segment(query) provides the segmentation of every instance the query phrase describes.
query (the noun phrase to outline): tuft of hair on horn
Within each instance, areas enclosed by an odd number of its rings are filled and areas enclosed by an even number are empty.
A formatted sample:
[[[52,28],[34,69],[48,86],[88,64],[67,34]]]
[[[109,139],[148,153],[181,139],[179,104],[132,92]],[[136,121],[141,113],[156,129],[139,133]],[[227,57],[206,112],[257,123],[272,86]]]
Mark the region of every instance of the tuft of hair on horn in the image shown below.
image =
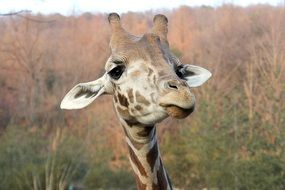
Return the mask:
[[[154,16],[153,21],[154,23],[167,24],[168,22],[168,20],[166,16],[161,14],[158,14]]]
[[[120,21],[120,17],[119,14],[115,13],[110,13],[108,17],[108,19],[109,23],[114,22],[112,21],[119,22]]]

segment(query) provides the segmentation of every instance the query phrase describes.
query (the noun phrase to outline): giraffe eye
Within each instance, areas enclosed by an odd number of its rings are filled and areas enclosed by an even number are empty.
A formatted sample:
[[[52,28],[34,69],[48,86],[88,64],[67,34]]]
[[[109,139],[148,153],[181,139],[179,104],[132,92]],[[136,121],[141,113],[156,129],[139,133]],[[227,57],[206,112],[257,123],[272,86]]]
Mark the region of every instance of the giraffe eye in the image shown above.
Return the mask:
[[[125,69],[125,66],[123,65],[119,65],[117,66],[110,71],[108,73],[110,77],[116,80],[118,80],[121,76]]]

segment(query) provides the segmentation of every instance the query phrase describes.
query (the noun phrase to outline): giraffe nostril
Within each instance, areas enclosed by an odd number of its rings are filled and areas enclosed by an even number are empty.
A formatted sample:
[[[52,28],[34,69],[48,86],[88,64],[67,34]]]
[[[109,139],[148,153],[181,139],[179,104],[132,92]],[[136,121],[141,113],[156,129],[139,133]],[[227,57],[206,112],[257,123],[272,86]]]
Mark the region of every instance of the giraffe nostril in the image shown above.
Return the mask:
[[[167,87],[171,89],[178,90],[178,84],[179,86],[178,82],[173,80],[174,81],[168,81],[167,83]]]
[[[169,87],[173,89],[177,89],[179,88],[175,85],[169,84]]]

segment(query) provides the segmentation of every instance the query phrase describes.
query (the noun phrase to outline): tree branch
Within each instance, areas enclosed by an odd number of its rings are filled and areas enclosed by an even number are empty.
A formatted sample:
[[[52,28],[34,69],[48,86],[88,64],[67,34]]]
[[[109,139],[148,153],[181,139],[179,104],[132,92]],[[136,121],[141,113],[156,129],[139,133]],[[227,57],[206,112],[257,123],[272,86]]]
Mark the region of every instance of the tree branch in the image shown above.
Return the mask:
[[[22,11],[12,12],[8,13],[0,14],[0,16],[11,16],[18,15],[24,13],[29,13],[32,11],[28,10],[20,10]]]

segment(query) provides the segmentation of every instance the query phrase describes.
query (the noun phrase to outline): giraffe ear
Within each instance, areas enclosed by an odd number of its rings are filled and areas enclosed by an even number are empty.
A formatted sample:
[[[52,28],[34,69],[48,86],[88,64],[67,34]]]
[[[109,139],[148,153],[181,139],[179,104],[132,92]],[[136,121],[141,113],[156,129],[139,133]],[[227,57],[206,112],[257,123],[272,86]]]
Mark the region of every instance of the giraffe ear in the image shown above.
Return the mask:
[[[183,65],[183,66],[179,71],[181,74],[183,79],[184,78],[189,86],[190,87],[196,87],[200,86],[204,83],[212,76],[211,72],[204,68],[198,66],[192,65],[186,64],[188,65]]]
[[[87,106],[91,103],[98,97],[102,94],[106,93],[106,90],[105,83],[102,76],[101,78],[97,79],[97,80],[85,83],[80,83],[75,86],[66,94],[61,103],[60,106],[61,109],[79,109],[83,108]]]

